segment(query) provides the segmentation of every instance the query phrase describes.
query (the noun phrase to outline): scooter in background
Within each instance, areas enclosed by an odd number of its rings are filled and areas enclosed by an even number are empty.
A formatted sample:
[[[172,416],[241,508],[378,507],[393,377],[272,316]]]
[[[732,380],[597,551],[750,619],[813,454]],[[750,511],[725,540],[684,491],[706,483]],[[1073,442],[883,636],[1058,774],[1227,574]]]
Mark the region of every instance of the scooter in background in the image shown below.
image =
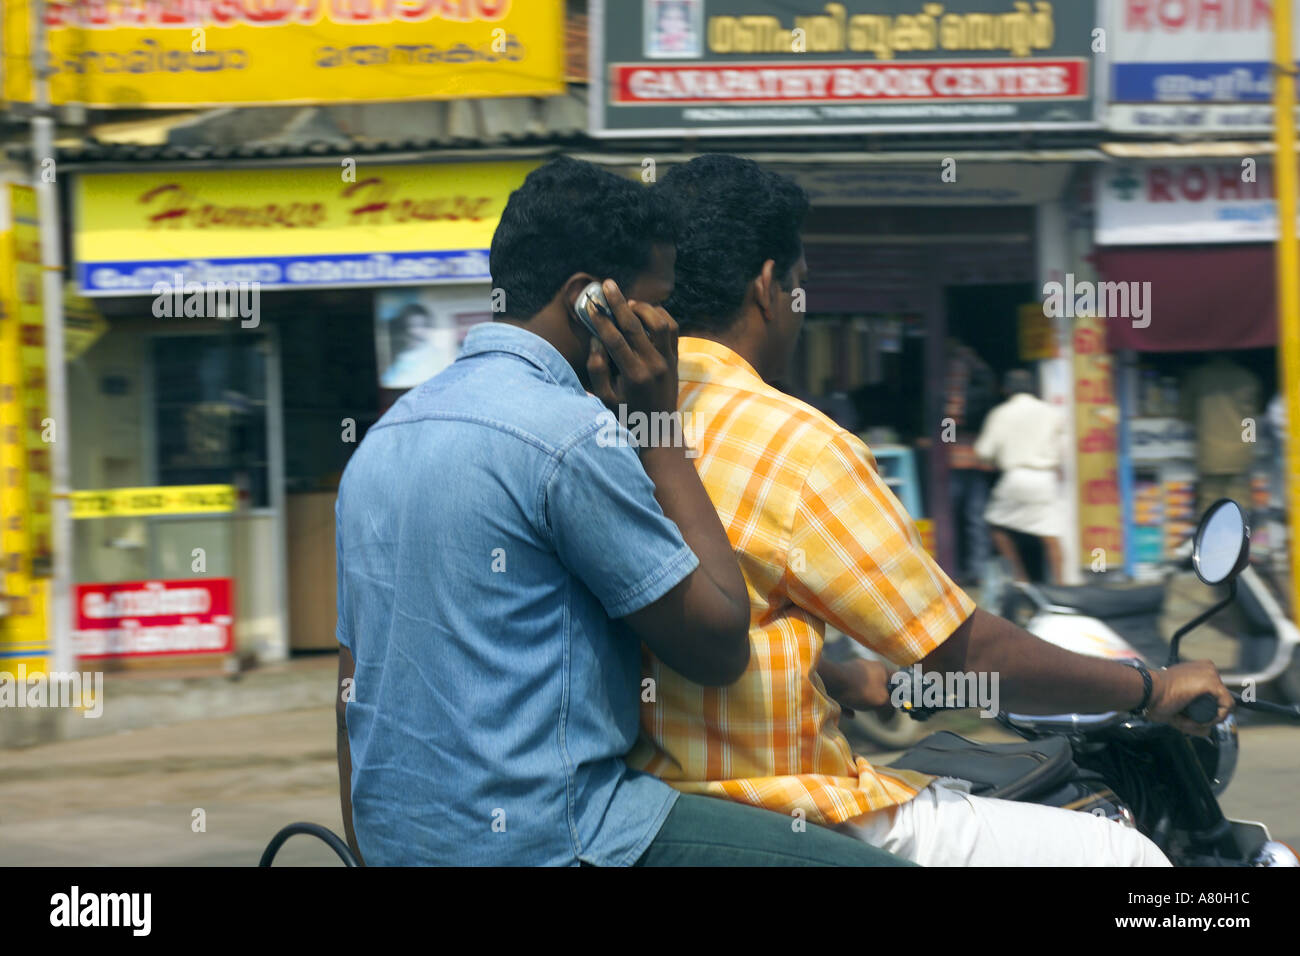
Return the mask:
[[[1159,622],[1175,570],[1190,570],[1192,543],[1189,539],[1164,581],[1130,588],[1097,585],[1057,586],[1017,582],[994,574],[989,584],[1001,595],[1000,614],[1044,640],[1073,652],[1115,659],[1138,657],[1157,665],[1169,655],[1169,644],[1160,632]],[[1223,681],[1228,687],[1254,695],[1269,687],[1289,703],[1300,703],[1300,629],[1287,617],[1265,578],[1249,565],[1237,577],[1237,603],[1245,623],[1245,632],[1238,635],[1239,657],[1234,667],[1219,667]],[[846,732],[855,732],[883,750],[897,750],[911,746],[925,735],[924,728],[900,716],[861,711],[842,719]],[[858,658],[884,660],[828,625],[824,653],[837,662]]]
[[[1025,739],[1015,743],[990,743],[970,740],[949,732],[934,733],[894,761],[891,766],[970,781],[974,794],[1093,813],[1141,830],[1178,866],[1300,867],[1300,859],[1290,847],[1272,839],[1263,823],[1226,819],[1217,801],[1235,773],[1239,744],[1234,713],[1215,725],[1209,737],[1191,737],[1167,724],[1155,723],[1130,713],[1027,715],[1003,712],[997,716],[1002,726]],[[1177,664],[1181,639],[1243,594],[1238,584],[1249,564],[1249,532],[1242,509],[1230,499],[1221,499],[1206,512],[1198,527],[1191,549],[1192,568],[1203,585],[1228,587],[1228,596],[1178,629],[1167,646],[1149,647],[1153,663]],[[1137,652],[1102,622],[1109,606],[1090,618],[1110,634],[1082,635],[1082,631],[1062,629],[1074,650],[1111,657],[1135,657]],[[1300,704],[1286,705],[1260,701],[1234,693],[1238,708],[1256,710],[1300,721]],[[920,696],[907,671],[899,671],[907,714],[921,720],[942,708],[915,705]],[[1214,697],[1206,693],[1189,704],[1183,714],[1198,723],[1212,722],[1219,707]],[[1037,615],[1080,616],[1070,608],[1057,612],[1038,607]],[[1117,654],[1120,643],[1129,649]]]
[[[1172,573],[1162,582],[1130,588],[1115,588],[1098,585],[1062,586],[1006,582],[1000,614],[1051,644],[1082,654],[1118,659],[1141,657],[1151,664],[1163,662],[1171,648],[1160,632],[1159,621],[1172,578]],[[1288,618],[1262,576],[1248,565],[1236,577],[1236,602],[1244,622],[1244,633],[1237,633],[1238,657],[1234,666],[1220,666],[1222,681],[1230,688],[1248,692],[1247,698],[1270,686],[1289,703],[1300,703],[1300,629]],[[1176,567],[1190,568],[1191,542]]]

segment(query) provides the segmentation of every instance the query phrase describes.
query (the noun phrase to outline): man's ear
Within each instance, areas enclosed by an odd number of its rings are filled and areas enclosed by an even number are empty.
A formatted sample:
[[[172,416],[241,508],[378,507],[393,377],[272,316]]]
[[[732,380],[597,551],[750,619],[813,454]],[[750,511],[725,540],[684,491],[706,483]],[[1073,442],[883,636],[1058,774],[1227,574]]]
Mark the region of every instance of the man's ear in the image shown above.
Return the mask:
[[[565,312],[570,318],[574,317],[576,302],[583,289],[592,282],[596,280],[594,276],[586,273],[575,273],[568,278],[561,288],[558,296],[564,306]]]
[[[771,322],[775,316],[776,303],[779,292],[778,287],[774,274],[775,260],[768,259],[764,263],[759,274],[753,281],[752,286],[756,302],[764,321]]]

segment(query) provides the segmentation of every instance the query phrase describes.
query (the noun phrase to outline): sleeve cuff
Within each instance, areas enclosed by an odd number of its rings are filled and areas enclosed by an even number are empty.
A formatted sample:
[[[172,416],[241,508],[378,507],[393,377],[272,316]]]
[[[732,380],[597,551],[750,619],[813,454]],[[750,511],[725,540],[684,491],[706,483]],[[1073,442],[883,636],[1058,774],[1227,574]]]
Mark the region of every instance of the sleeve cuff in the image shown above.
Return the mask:
[[[612,618],[621,618],[642,609],[660,598],[683,580],[698,567],[700,561],[688,545],[683,544],[681,548],[644,578],[627,588],[603,604],[607,614]]]
[[[899,642],[904,653],[897,659],[892,661],[896,666],[905,667],[918,662],[945,642],[955,630],[967,621],[977,608],[975,602],[959,588],[953,587],[938,596],[923,613],[914,618]]]

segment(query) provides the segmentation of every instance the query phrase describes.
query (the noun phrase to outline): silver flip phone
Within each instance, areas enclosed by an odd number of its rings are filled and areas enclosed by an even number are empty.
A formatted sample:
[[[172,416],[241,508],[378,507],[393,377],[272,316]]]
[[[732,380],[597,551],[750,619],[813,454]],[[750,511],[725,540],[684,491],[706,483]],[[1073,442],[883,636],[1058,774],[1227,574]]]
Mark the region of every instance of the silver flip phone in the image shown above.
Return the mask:
[[[599,281],[593,281],[584,288],[575,302],[574,310],[578,319],[591,334],[599,338],[599,334],[591,317],[591,311],[597,311],[612,322],[614,318],[612,311],[608,304]]]

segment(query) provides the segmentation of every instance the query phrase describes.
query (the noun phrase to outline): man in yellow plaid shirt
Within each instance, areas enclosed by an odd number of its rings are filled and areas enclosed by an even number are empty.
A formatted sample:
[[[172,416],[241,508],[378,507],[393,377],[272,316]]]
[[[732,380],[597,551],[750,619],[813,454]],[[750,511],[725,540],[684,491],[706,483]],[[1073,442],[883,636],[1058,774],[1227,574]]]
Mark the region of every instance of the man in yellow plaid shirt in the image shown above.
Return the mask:
[[[680,216],[675,292],[667,307],[683,331],[679,344],[679,403],[691,442],[699,450],[696,467],[741,562],[751,602],[751,663],[738,682],[723,688],[694,685],[644,651],[646,675],[654,680],[654,700],[642,706],[642,736],[627,761],[685,791],[751,804],[842,830],[909,860],[928,865],[1169,865],[1157,846],[1133,829],[1081,812],[972,796],[964,784],[872,765],[853,751],[837,725],[841,707],[883,706],[889,699],[884,669],[865,661],[839,666],[821,658],[827,622],[901,667],[920,662],[925,672],[998,672],[1003,706],[1024,713],[1089,712],[1146,708],[1151,717],[1198,731],[1177,714],[1203,691],[1216,695],[1221,720],[1233,702],[1209,662],[1185,663],[1153,674],[1151,691],[1134,667],[1063,651],[976,607],[923,550],[912,521],[879,476],[869,448],[818,411],[767,384],[783,375],[800,329],[803,311],[794,304],[808,273],[799,232],[809,201],[795,183],[736,157],[709,155],[675,168],[655,188],[667,194]]]

